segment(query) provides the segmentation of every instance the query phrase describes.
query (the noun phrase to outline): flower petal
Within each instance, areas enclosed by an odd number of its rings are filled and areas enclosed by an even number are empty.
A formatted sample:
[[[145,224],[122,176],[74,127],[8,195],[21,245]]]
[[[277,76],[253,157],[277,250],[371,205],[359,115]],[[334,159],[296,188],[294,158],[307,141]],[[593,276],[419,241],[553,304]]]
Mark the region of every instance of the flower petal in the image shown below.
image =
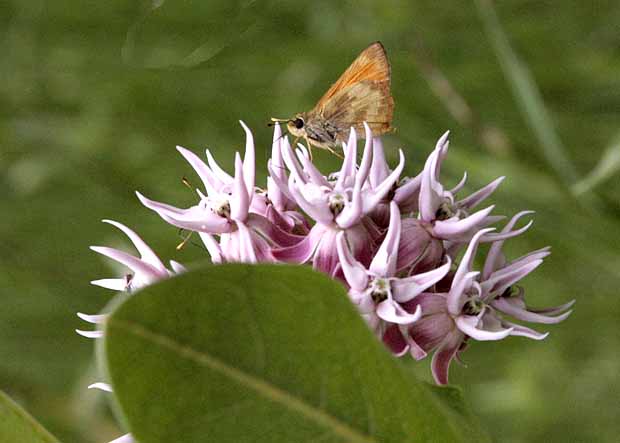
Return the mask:
[[[571,310],[557,316],[551,316],[529,311],[526,307],[519,306],[518,299],[503,297],[499,297],[491,302],[492,306],[500,311],[513,317],[519,320],[536,323],[547,324],[556,324],[566,319],[572,312]]]
[[[418,305],[414,313],[410,313],[406,311],[390,298],[388,298],[377,305],[376,310],[377,315],[383,320],[390,323],[405,325],[409,325],[420,319],[422,315],[421,307]]]
[[[484,187],[458,202],[459,206],[464,207],[462,208],[470,209],[476,206],[485,199],[492,194],[503,181],[506,177],[501,176],[490,183]]]
[[[409,346],[405,340],[402,333],[397,325],[390,325],[385,331],[382,337],[382,341],[395,356],[400,357],[406,354],[409,348]]]
[[[343,232],[339,232],[336,237],[336,242],[340,264],[346,280],[351,288],[356,291],[363,291],[368,286],[368,278],[366,268],[354,258],[350,251],[349,247],[346,241],[346,234]]]
[[[445,385],[449,383],[448,376],[450,363],[455,356],[463,340],[462,333],[454,332],[447,336],[436,352],[434,353],[431,364],[432,373],[435,381],[438,385]]]
[[[132,242],[140,254],[141,255],[141,259],[157,269],[163,273],[168,273],[165,266],[154,252],[135,232],[126,226],[116,221],[104,219],[103,222],[113,225],[125,233]]]
[[[391,281],[392,292],[395,300],[400,303],[407,302],[411,300],[444,278],[450,270],[451,265],[451,261],[448,256],[446,263],[440,267],[427,272],[400,279],[395,279]]]
[[[198,156],[191,151],[180,146],[175,147],[192,167],[200,178],[205,188],[208,195],[214,195],[225,185]]]
[[[477,316],[464,315],[460,315],[455,318],[456,325],[462,332],[478,341],[490,341],[499,340],[507,337],[513,332],[514,328],[502,329],[495,331],[489,331],[477,328],[480,321]]]
[[[449,240],[460,240],[468,236],[470,232],[480,228],[484,222],[487,216],[491,213],[494,208],[494,204],[465,218],[461,219],[457,219],[456,217],[446,220],[441,220],[435,221],[433,228],[433,234],[438,238]]]
[[[124,291],[127,287],[127,279],[123,278],[111,278],[107,279],[102,279],[90,281],[91,284],[97,286],[117,291]]]
[[[254,193],[255,179],[255,149],[253,136],[251,131],[243,121],[239,120],[239,122],[245,131],[246,137],[246,142],[243,163],[243,176],[250,202]]]
[[[394,275],[396,271],[396,267],[401,231],[401,220],[399,206],[394,202],[390,202],[390,221],[386,236],[376,253],[371,263],[369,270],[373,274],[385,277],[390,277]]]

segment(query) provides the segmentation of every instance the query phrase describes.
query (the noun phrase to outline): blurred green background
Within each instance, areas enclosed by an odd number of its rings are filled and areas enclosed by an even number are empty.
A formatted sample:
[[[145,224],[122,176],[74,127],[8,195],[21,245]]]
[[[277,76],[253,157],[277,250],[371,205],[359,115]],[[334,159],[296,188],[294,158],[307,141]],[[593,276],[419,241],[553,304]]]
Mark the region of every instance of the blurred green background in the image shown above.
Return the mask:
[[[385,43],[392,65],[396,133],[384,139],[392,165],[399,147],[408,153],[407,174],[416,174],[435,141],[446,129],[452,129],[452,149],[443,170],[444,182],[456,183],[465,169],[470,173],[469,191],[502,174],[508,177],[494,197],[500,214],[529,208],[537,211],[535,225],[525,236],[506,245],[513,255],[550,244],[554,254],[525,283],[531,305],[551,306],[576,298],[576,310],[564,324],[539,329],[552,331],[543,343],[514,338],[495,343],[474,343],[464,357],[469,368],[453,367],[452,382],[463,386],[471,404],[497,442],[616,442],[620,433],[620,302],[620,86],[620,4],[616,1],[506,1],[494,6],[490,2],[372,1],[163,1],[2,1],[0,5],[0,385],[65,442],[105,442],[120,434],[101,394],[85,390],[97,377],[92,364],[93,344],[72,331],[84,326],[74,312],[96,313],[114,294],[89,285],[89,280],[117,275],[119,271],[87,248],[93,244],[129,247],[122,234],[99,220],[110,217],[134,228],[165,258],[188,262],[204,259],[204,251],[194,246],[177,252],[178,232],[139,204],[133,193],[137,188],[152,198],[190,206],[195,198],[180,182],[182,176],[197,179],[173,147],[178,144],[198,152],[209,146],[225,167],[232,167],[233,151],[243,149],[244,135],[236,120],[242,119],[253,129],[259,148],[257,158],[260,180],[264,180],[271,132],[266,123],[271,116],[286,117],[309,108],[363,48],[376,39]],[[316,158],[325,172],[336,167],[336,159],[320,152]],[[411,365],[420,376],[430,380],[429,361]]]

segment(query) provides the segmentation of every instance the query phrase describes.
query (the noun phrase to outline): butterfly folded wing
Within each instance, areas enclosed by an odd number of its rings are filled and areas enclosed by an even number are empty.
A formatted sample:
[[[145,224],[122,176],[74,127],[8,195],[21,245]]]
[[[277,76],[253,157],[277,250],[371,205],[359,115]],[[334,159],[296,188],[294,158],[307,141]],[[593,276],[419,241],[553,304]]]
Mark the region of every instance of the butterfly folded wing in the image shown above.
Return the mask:
[[[381,81],[361,81],[350,86],[334,95],[327,106],[323,110],[321,116],[322,120],[331,122],[338,130],[337,137],[338,141],[345,141],[352,126],[360,137],[364,137],[364,121],[368,124],[375,136],[384,134],[392,130],[391,124],[393,113],[394,102],[390,92],[389,82]]]

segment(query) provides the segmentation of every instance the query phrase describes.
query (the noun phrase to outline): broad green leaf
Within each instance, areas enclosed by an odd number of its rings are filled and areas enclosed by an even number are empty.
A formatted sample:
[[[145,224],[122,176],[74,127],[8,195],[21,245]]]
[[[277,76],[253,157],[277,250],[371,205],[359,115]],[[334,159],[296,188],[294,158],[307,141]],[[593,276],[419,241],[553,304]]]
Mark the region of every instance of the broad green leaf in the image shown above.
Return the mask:
[[[135,294],[114,311],[107,323],[102,355],[127,427],[143,443],[174,442],[271,442],[337,442],[382,443],[487,441],[486,436],[472,423],[458,395],[435,394],[426,384],[417,380],[375,339],[350,302],[340,284],[308,268],[277,265],[224,265],[198,270],[160,283]]]
[[[0,390],[0,443],[59,443],[47,430],[34,419],[22,408],[12,400],[4,393]]]

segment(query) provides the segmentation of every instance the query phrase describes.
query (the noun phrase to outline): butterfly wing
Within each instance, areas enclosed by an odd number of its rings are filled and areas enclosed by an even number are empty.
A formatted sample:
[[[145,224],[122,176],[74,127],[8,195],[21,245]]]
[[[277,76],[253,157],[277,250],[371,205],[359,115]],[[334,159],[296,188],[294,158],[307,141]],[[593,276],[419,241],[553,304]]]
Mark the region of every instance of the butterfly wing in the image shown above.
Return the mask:
[[[351,126],[363,134],[363,121],[367,122],[376,136],[390,131],[393,112],[394,102],[390,92],[391,76],[391,70],[384,47],[381,43],[377,42],[372,44],[361,53],[349,67],[324,95],[311,112],[320,115],[322,119],[330,122],[343,132],[347,132]],[[347,134],[343,134],[339,139],[344,138]]]

